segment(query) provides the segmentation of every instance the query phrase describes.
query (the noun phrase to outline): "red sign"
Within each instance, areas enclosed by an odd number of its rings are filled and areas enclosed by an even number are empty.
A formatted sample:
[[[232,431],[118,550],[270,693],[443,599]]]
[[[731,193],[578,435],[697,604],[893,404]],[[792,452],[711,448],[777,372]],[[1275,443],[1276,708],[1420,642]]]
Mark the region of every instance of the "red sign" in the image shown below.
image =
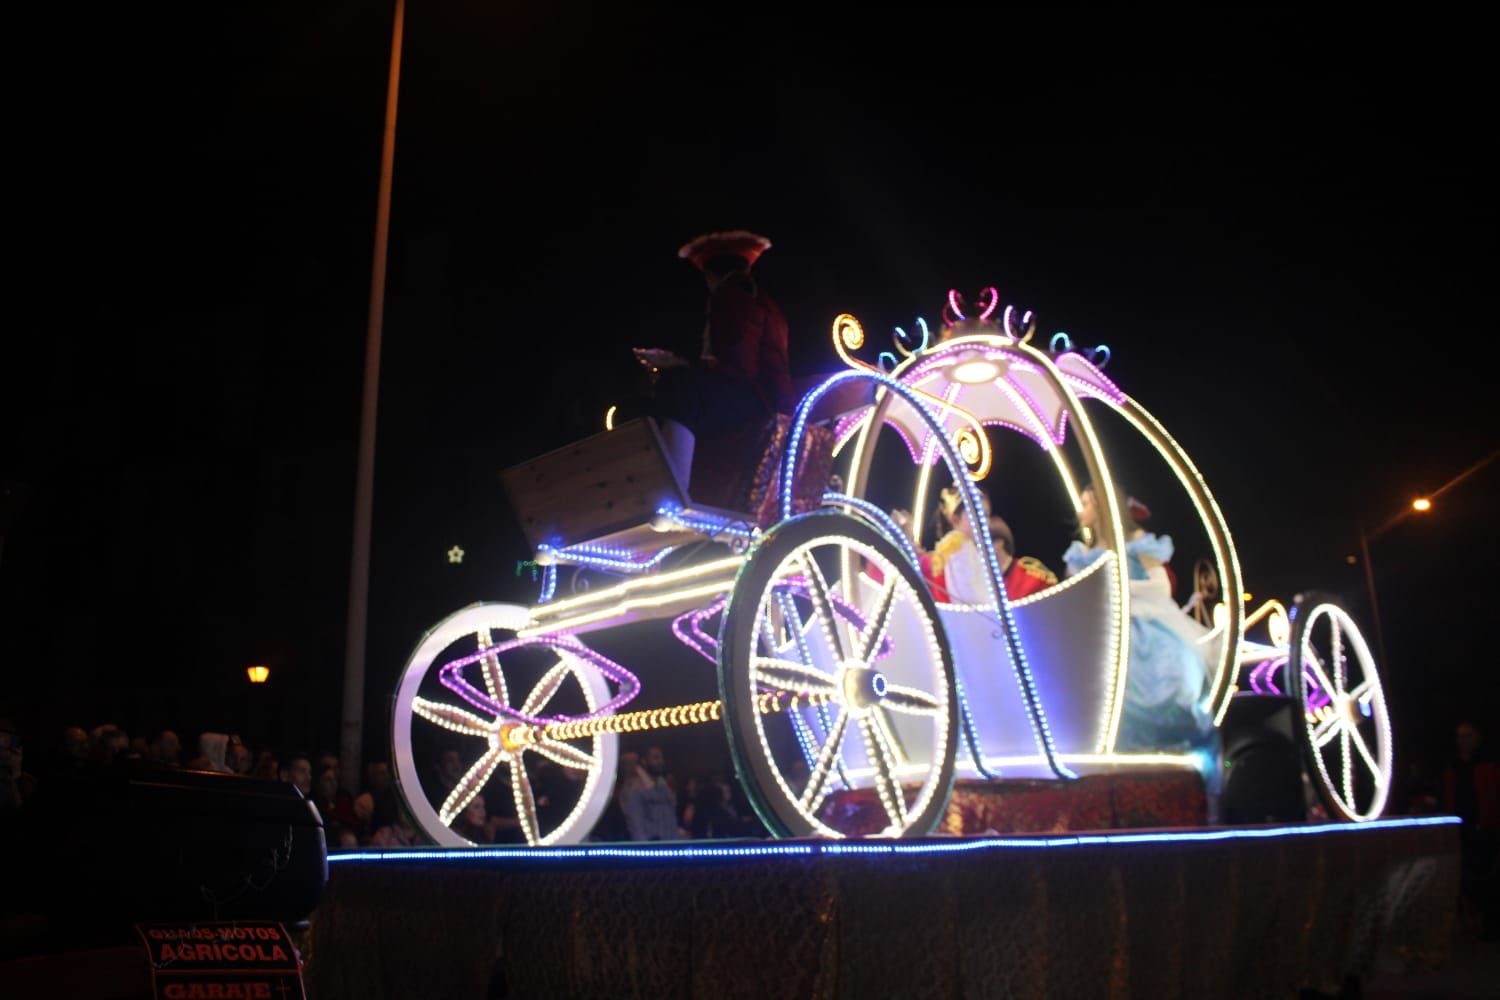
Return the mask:
[[[305,1000],[298,956],[284,927],[278,922],[242,921],[183,924],[137,924],[137,930],[147,950],[152,969],[153,995],[158,1000]]]

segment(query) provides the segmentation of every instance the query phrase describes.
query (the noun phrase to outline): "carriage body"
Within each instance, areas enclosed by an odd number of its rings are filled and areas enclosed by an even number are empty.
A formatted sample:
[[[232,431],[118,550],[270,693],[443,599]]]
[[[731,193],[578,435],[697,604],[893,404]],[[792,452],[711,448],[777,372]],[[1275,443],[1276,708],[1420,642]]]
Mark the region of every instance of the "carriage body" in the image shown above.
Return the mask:
[[[1150,441],[1190,496],[1210,541],[1223,599],[1199,645],[1210,671],[1205,699],[1219,724],[1238,692],[1290,697],[1306,707],[1310,758],[1332,746],[1343,756],[1315,768],[1324,784],[1345,793],[1347,819],[1378,816],[1389,777],[1389,729],[1373,665],[1348,615],[1310,607],[1309,614],[1354,639],[1320,655],[1282,608],[1270,643],[1248,643],[1238,561],[1222,513],[1187,455],[1156,421],[1080,351],[1039,349],[991,299],[982,316],[964,318],[954,297],[944,339],[914,348],[904,339],[875,365],[855,357],[865,338],[853,316],[838,317],[833,340],[848,368],[810,388],[792,417],[780,416],[729,449],[700,441],[691,476],[672,466],[655,423],[634,421],[507,471],[504,482],[544,572],[541,598],[534,606],[478,605],[451,616],[425,637],[404,672],[393,707],[398,783],[420,825],[440,843],[468,843],[450,829],[458,812],[503,766],[527,842],[546,845],[582,839],[611,796],[619,734],[662,726],[722,722],[742,781],[766,825],[777,835],[917,834],[939,820],[954,777],[1071,777],[1097,769],[1202,765],[1197,755],[1157,751],[1125,753],[1117,745],[1129,667],[1131,582],[1107,456],[1093,428],[1088,407],[1108,406]],[[1101,485],[1103,557],[1078,574],[1019,601],[1009,601],[993,551],[984,560],[987,599],[973,604],[937,603],[921,577],[913,536],[866,497],[876,439],[888,428],[901,436],[913,462],[912,525],[920,524],[938,463],[944,463],[971,517],[981,509],[973,484],[991,471],[989,429],[1017,430],[1046,452],[1075,511],[1081,506],[1079,485],[1062,445],[1071,433],[1088,480]],[[647,683],[586,645],[591,632],[649,620],[670,622],[673,635],[716,665],[720,692],[717,702],[643,709],[631,702]],[[415,760],[411,736],[420,719],[486,741],[481,755],[438,806]],[[529,758],[565,769],[579,788],[567,815],[542,816],[525,762]],[[529,649],[551,657],[524,698],[506,679],[502,659]],[[1350,772],[1361,717],[1376,720],[1378,732],[1362,755],[1374,774],[1375,794],[1356,796]],[[838,789],[879,793],[876,821],[839,822]],[[610,580],[559,597],[557,573],[571,569],[609,575]],[[847,489],[827,487],[835,454],[848,461]],[[549,703],[567,688],[572,700],[561,709]],[[1343,662],[1359,653],[1352,680]]]

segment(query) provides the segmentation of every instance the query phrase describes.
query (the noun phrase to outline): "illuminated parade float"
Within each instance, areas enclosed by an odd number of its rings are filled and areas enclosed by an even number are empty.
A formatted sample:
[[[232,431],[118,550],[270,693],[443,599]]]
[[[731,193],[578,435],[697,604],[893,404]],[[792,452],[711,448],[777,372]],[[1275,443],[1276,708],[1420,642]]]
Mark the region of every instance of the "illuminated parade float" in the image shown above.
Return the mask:
[[[480,977],[497,938],[525,968],[506,966],[511,987],[561,995],[671,995],[711,990],[762,995],[967,993],[1020,992],[1242,993],[1333,981],[1380,948],[1441,951],[1438,928],[1457,875],[1452,818],[1382,819],[1392,778],[1391,729],[1375,661],[1352,617],[1330,598],[1247,604],[1231,530],[1194,463],[1154,417],[1102,372],[1108,349],[1076,350],[1064,334],[1037,343],[1031,315],[1001,304],[992,287],[970,304],[950,292],[941,327],[897,331],[891,351],[876,351],[854,316],[836,318],[832,342],[847,367],[806,391],[795,410],[730,442],[698,442],[689,468],[649,418],[625,421],[592,438],[506,471],[505,485],[543,572],[535,605],[473,604],[437,623],[410,654],[393,701],[398,786],[418,826],[439,848],[334,855],[329,915],[314,921],[314,946],[391,921],[426,928],[418,941]],[[1305,775],[1331,822],[1122,832],[1065,826],[1038,836],[991,836],[943,822],[955,790],[1037,778],[1061,788],[1138,772],[1220,781],[1219,742],[1147,746],[1129,739],[1133,624],[1148,585],[1132,567],[1128,514],[1095,423],[1108,410],[1141,435],[1175,474],[1207,534],[1218,598],[1202,607],[1193,640],[1206,671],[1193,708],[1212,734],[1247,698],[1292,706],[1305,766],[1290,793],[1301,803]],[[934,592],[917,535],[940,485],[951,484],[971,524],[988,518],[978,483],[1000,470],[991,434],[1018,433],[1043,452],[1074,517],[1094,501],[1092,558],[1061,581],[1011,601],[996,550],[981,543],[978,599]],[[626,845],[586,843],[612,798],[622,735],[680,726],[721,726],[747,797],[775,840]],[[609,630],[651,622],[715,666],[719,697],[685,704],[653,703],[651,670],[600,653]],[[452,825],[485,788],[511,797],[526,844],[476,849]],[[870,495],[878,441],[909,469],[910,491],[897,516]],[[441,784],[425,766],[433,747],[456,738],[475,763],[454,783]],[[312,964],[329,988],[365,988],[362,969]]]
[[[1247,614],[1231,532],[1205,482],[1166,429],[1099,370],[1108,349],[1077,352],[1061,334],[1045,350],[1031,343],[1034,325],[986,288],[971,316],[951,292],[941,336],[896,334],[894,351],[860,361],[865,332],[847,313],[834,322],[834,345],[848,367],[806,393],[794,413],[728,454],[754,473],[739,479],[699,459],[692,476],[717,493],[710,504],[674,470],[647,417],[507,472],[507,486],[545,572],[541,597],[533,607],[485,603],[463,609],[435,626],[411,656],[396,694],[393,727],[400,788],[418,824],[438,845],[467,846],[449,825],[493,778],[507,784],[528,844],[574,844],[587,837],[612,795],[619,735],[667,726],[722,724],[746,791],[770,831],[779,836],[924,835],[937,828],[954,779],[1067,778],[1136,765],[1202,770],[1210,754],[1123,746],[1121,724],[1130,670],[1132,584],[1118,492],[1089,410],[1107,406],[1153,444],[1187,492],[1207,534],[1222,595],[1196,644],[1209,666],[1202,710],[1220,725],[1235,697],[1289,696],[1302,704],[1310,774],[1331,816],[1360,822],[1380,816],[1391,781],[1391,734],[1384,697],[1369,646],[1347,612],[1331,601],[1303,598],[1289,610],[1273,600]],[[972,523],[986,520],[973,484],[992,473],[991,427],[1020,433],[1046,453],[1076,514],[1084,492],[1063,447],[1070,434],[1101,505],[1099,558],[1056,585],[1011,602],[994,548],[982,545],[983,601],[965,604],[934,600],[912,534],[930,508],[936,468],[943,464]],[[652,707],[648,679],[589,648],[588,634],[652,619],[716,665],[721,697],[712,702]],[[910,457],[913,483],[905,528],[866,496],[877,440],[884,432],[898,435]],[[469,773],[438,797],[412,748],[421,728],[435,726],[484,743]],[[537,765],[572,771],[573,808],[538,812],[532,785]],[[559,599],[558,576],[578,568],[614,575],[619,581]],[[847,460],[847,492],[826,489],[834,459]],[[857,789],[870,792],[884,815],[846,807]],[[1259,624],[1263,642],[1245,636]]]

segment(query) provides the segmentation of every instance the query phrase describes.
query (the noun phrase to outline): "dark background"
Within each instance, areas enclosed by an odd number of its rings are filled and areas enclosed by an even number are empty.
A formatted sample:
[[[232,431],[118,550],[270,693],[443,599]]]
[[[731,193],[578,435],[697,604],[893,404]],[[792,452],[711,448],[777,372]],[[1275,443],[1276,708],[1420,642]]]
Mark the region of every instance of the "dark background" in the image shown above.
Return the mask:
[[[839,311],[859,315],[880,350],[893,325],[936,319],[948,287],[972,295],[988,283],[1082,345],[1110,345],[1109,375],[1163,420],[1201,468],[1235,532],[1248,589],[1259,598],[1329,588],[1369,622],[1357,523],[1376,525],[1498,447],[1493,378],[1495,222],[1492,61],[1465,20],[1312,20],[1303,15],[857,14],[820,26],[743,10],[716,23],[707,15],[434,1],[407,11],[380,407],[369,637],[367,754],[383,755],[388,693],[424,628],[474,599],[531,601],[535,585],[514,571],[528,553],[499,485],[498,470],[597,429],[637,343],[692,349],[702,325],[702,284],[674,250],[700,231],[749,226],[776,242],[757,270],[792,322],[794,375],[835,370],[827,326]],[[2,711],[40,739],[65,722],[246,730],[277,743],[337,744],[359,407],[391,6],[337,3],[26,14],[18,24],[12,114],[10,268],[18,311],[5,323],[3,373]],[[1385,673],[1402,752],[1441,753],[1460,714],[1499,726],[1493,652],[1496,464],[1372,544],[1390,658]],[[1057,566],[1068,525],[1028,501],[1023,461],[993,489],[1029,551]],[[1181,577],[1197,553],[1185,502],[1144,458],[1123,474],[1179,541]],[[249,692],[247,664],[270,664],[272,683]],[[641,655],[679,658],[642,636]]]

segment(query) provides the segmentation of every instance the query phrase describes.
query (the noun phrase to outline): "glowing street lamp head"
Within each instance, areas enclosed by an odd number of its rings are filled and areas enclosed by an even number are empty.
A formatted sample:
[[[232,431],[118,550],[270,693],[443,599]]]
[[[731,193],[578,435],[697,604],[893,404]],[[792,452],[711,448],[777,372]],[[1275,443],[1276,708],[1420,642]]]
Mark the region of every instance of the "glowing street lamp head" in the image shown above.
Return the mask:
[[[263,665],[255,665],[247,668],[246,673],[251,684],[264,684],[268,679],[270,671],[268,667]]]
[[[1413,500],[1412,505],[1413,510],[1420,512],[1426,512],[1430,510],[1432,506],[1431,500],[1426,497],[1420,497]]]

